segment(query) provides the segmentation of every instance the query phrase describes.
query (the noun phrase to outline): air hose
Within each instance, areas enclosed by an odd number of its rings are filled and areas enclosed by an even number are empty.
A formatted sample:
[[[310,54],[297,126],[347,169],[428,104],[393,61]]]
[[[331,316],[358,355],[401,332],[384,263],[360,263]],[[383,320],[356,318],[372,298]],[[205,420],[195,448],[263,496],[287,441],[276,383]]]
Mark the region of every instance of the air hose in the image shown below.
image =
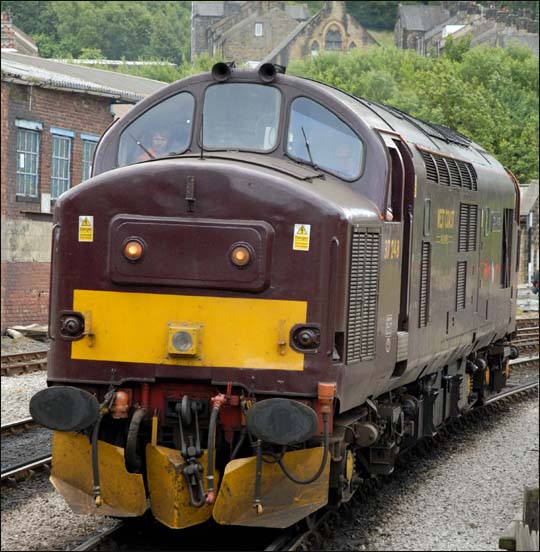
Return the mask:
[[[141,459],[136,450],[139,431],[141,423],[146,414],[146,409],[140,408],[135,411],[132,417],[129,427],[126,442],[125,456],[126,460],[126,466],[131,473],[139,473],[141,468]]]
[[[277,460],[278,464],[286,476],[292,481],[297,484],[306,485],[311,483],[318,479],[322,473],[326,465],[328,456],[329,448],[328,414],[323,412],[323,421],[324,443],[324,451],[323,456],[320,467],[317,471],[313,476],[306,480],[302,480],[298,479],[291,474],[287,469],[283,462],[282,457]]]
[[[91,439],[92,455],[93,481],[93,493],[95,501],[96,506],[100,507],[102,503],[100,492],[99,463],[98,465],[98,437],[100,425],[102,419],[105,412],[101,412],[99,417],[93,428]]]
[[[216,431],[220,407],[220,402],[215,402],[211,414],[209,423],[207,451],[208,456],[207,473],[207,485],[206,500],[207,504],[211,504],[215,501],[214,482],[214,454]]]

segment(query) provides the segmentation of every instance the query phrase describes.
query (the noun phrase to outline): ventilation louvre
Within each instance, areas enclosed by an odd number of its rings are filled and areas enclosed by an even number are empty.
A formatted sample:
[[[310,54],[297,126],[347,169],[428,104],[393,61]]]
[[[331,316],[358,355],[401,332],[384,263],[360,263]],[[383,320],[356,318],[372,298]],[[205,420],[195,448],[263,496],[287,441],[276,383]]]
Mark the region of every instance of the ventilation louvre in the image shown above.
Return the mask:
[[[375,353],[378,293],[380,245],[380,231],[356,227],[353,230],[351,250],[351,262],[349,292],[349,306],[346,359],[348,364],[373,358]]]
[[[466,285],[467,265],[467,261],[459,261],[457,264],[456,291],[456,310],[465,309],[466,305]]]
[[[477,173],[472,164],[464,161],[458,160],[443,156],[420,149],[426,168],[427,179],[437,184],[467,189],[473,191],[477,191]]]
[[[431,244],[428,242],[422,242],[421,259],[420,289],[419,304],[419,328],[423,328],[427,325],[429,318],[430,283],[431,261]]]
[[[476,251],[477,234],[478,226],[478,206],[473,204],[466,204],[462,203],[460,206],[459,233],[458,238],[458,252],[465,252]]]

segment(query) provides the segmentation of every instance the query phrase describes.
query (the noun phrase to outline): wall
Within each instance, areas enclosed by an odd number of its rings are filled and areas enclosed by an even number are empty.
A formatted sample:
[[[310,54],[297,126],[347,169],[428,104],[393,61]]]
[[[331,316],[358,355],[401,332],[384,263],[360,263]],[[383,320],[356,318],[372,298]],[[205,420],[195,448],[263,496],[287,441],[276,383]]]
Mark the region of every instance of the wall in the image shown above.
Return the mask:
[[[103,97],[28,86],[2,81],[1,92],[1,159],[2,163],[1,172],[1,318],[2,333],[9,326],[37,323],[46,324],[49,296],[50,247],[52,214],[41,211],[41,194],[50,193],[52,141],[51,126],[73,131],[70,172],[70,185],[74,186],[82,180],[82,155],[83,145],[81,133],[99,136],[111,124],[110,99]],[[40,136],[38,199],[16,197],[17,130],[16,119],[39,122],[43,125]]]
[[[225,35],[217,46],[224,59],[240,62],[261,60],[281,42],[298,26],[298,22],[290,17],[280,9],[276,8],[247,19],[245,23],[239,25]],[[261,23],[263,27],[263,36],[255,36],[255,23]]]
[[[291,59],[299,59],[311,55],[312,44],[316,41],[318,43],[320,52],[324,51],[326,34],[328,30],[332,29],[340,32],[342,43],[341,53],[349,51],[353,42],[356,48],[365,48],[377,44],[374,38],[351,16],[346,11],[345,2],[326,2],[318,16],[312,19],[294,39],[288,47],[281,52],[275,61],[286,66]]]

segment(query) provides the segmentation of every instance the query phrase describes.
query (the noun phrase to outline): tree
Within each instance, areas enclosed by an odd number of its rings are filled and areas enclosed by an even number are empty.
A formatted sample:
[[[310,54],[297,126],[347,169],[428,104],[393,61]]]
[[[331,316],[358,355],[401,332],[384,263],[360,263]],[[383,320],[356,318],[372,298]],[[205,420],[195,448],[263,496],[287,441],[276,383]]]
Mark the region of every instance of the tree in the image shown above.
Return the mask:
[[[523,182],[538,178],[539,125],[538,106],[538,59],[527,49],[516,47],[506,49],[483,47],[468,49],[457,43],[450,55],[434,58],[421,57],[413,51],[384,47],[353,51],[345,55],[331,53],[289,64],[288,73],[315,79],[337,87],[354,95],[396,107],[422,120],[443,125],[462,133],[488,150]]]

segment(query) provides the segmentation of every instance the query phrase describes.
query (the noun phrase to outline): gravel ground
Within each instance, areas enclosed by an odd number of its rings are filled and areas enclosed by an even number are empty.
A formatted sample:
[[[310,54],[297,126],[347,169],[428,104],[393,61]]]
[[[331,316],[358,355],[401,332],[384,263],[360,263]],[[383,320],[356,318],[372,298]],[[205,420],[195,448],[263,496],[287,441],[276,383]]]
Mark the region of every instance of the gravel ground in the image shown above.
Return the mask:
[[[1,423],[6,424],[30,416],[28,408],[29,401],[32,396],[41,389],[46,387],[46,371],[41,371],[17,376],[3,376],[1,379]],[[48,351],[48,338],[43,341],[22,337],[15,339],[5,336],[1,336],[1,351],[2,355],[27,352]]]
[[[1,516],[2,520],[1,545],[1,550],[20,551],[71,550],[82,542],[89,536],[101,529],[105,530],[115,524],[113,519],[83,516],[74,514],[69,507],[55,490],[45,476],[40,476],[10,489],[2,489],[1,502]]]
[[[1,377],[1,423],[4,424],[17,421],[18,420],[30,416],[28,405],[31,397],[40,390],[46,387],[46,371],[41,371],[17,376]]]
[[[539,404],[536,398],[523,403],[511,406],[503,412],[481,423],[478,429],[453,438],[431,457],[416,460],[408,469],[399,469],[375,496],[369,497],[364,504],[355,507],[353,522],[342,527],[338,535],[324,543],[323,550],[366,550],[379,551],[392,550],[497,551],[499,538],[516,513],[521,513],[524,486],[539,486]]]
[[[1,467],[2,471],[6,470],[24,462],[29,462],[50,453],[52,444],[52,431],[41,427],[37,427],[18,435],[10,435],[2,438],[1,445]]]

